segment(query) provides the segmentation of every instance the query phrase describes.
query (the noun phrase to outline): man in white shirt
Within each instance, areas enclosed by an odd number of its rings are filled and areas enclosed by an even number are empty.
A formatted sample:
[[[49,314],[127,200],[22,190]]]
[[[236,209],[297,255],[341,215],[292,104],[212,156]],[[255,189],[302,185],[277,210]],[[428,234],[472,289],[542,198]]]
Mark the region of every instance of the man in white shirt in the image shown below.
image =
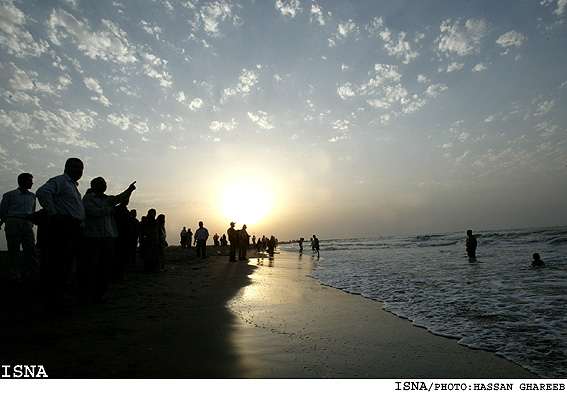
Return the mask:
[[[33,186],[33,175],[28,173],[23,173],[18,176],[18,188],[5,193],[0,204],[0,230],[5,223],[5,231],[9,256],[9,269],[10,281],[19,282],[22,276],[24,266],[20,259],[20,246],[22,247],[24,254],[27,273],[31,279],[36,279],[39,275],[39,263],[35,246],[35,236],[33,230],[33,224],[26,218],[36,211],[36,195],[28,190]]]
[[[108,280],[110,275],[111,263],[114,242],[118,235],[113,209],[121,203],[128,204],[132,192],[136,189],[134,181],[125,191],[118,195],[106,195],[107,184],[104,178],[98,177],[91,181],[91,190],[85,194],[83,201],[86,217],[83,235],[84,245],[83,255],[77,264],[78,296],[79,301],[84,304],[91,302],[98,303],[103,303],[108,284]]]
[[[63,308],[63,292],[81,241],[81,225],[85,219],[85,213],[78,187],[78,181],[83,175],[84,163],[78,158],[69,158],[66,162],[63,174],[52,178],[37,190],[36,194],[40,204],[47,211],[48,219],[45,244],[41,248],[42,258],[41,275],[45,293],[47,307],[57,313]]]
[[[209,236],[209,233],[207,229],[203,227],[203,223],[201,220],[199,223],[199,227],[195,232],[195,243],[197,246],[197,257],[206,258],[206,242]]]

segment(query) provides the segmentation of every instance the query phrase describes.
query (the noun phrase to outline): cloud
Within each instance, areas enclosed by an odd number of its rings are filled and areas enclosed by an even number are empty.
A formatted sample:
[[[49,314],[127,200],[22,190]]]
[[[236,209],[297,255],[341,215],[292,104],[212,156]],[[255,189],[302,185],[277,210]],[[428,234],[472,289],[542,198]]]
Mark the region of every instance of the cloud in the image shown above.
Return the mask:
[[[310,20],[312,23],[314,19],[315,20],[321,25],[325,25],[325,21],[321,7],[315,3],[313,3],[311,7],[311,13]]]
[[[528,38],[514,30],[506,33],[500,36],[496,41],[497,44],[505,48],[513,46],[520,47],[526,39]]]
[[[48,34],[50,41],[56,45],[61,46],[66,39],[70,38],[84,54],[92,59],[100,59],[120,63],[132,63],[137,61],[134,50],[129,44],[125,33],[116,25],[110,21],[106,20],[102,20],[102,25],[105,29],[97,32],[93,32],[86,21],[77,20],[74,16],[63,10],[53,10],[48,21]]]
[[[96,123],[97,113],[92,111],[84,112],[80,110],[68,111],[60,108],[59,114],[50,111],[40,110],[34,112],[33,117],[35,123],[35,129],[39,130],[45,136],[59,143],[87,148],[97,148],[98,146],[94,143],[82,138],[81,132],[92,130]]]
[[[275,6],[280,12],[284,16],[288,15],[294,18],[298,13],[302,12],[302,8],[300,6],[300,0],[277,0]]]
[[[348,82],[338,88],[337,91],[340,97],[344,100],[354,97],[356,95],[353,86],[350,82]]]
[[[84,78],[84,83],[87,88],[88,89],[93,92],[97,93],[99,96],[91,97],[92,100],[101,102],[106,107],[110,106],[110,103],[108,99],[103,95],[103,91],[99,84],[98,83],[94,78],[93,78],[88,77]]]
[[[462,69],[464,67],[464,63],[454,62],[453,62],[447,66],[447,73],[449,73],[453,71]]]
[[[553,12],[555,15],[560,16],[565,15],[567,12],[567,0],[557,0],[557,7]],[[540,4],[547,6],[554,3],[554,0],[542,0]]]
[[[472,71],[477,72],[483,71],[487,70],[487,66],[483,63],[479,63],[473,67]]]
[[[385,43],[384,47],[390,56],[395,56],[399,58],[404,58],[403,63],[408,64],[412,60],[419,56],[418,52],[411,49],[411,46],[409,42],[405,40],[406,36],[406,32],[400,32],[397,37],[397,42],[391,38],[391,31],[387,28],[380,33],[380,36]]]
[[[254,122],[262,129],[267,130],[272,129],[275,127],[272,120],[272,117],[267,114],[267,113],[263,111],[259,111],[256,113],[248,112],[247,114],[250,119]]]
[[[485,36],[487,28],[485,20],[471,19],[467,20],[463,28],[458,20],[451,26],[451,20],[447,19],[441,24],[440,29],[442,33],[435,41],[439,42],[438,47],[439,51],[446,53],[455,53],[460,56],[474,54],[479,52],[482,38]]]
[[[232,17],[232,13],[230,5],[226,1],[222,0],[220,1],[216,1],[209,3],[204,4],[200,10],[200,16],[203,23],[205,32],[211,36],[216,37],[220,35],[220,31],[219,27],[220,23],[227,19]]]
[[[238,125],[238,124],[234,118],[230,120],[232,121],[227,122],[217,121],[212,121],[210,125],[209,124],[209,129],[216,132],[225,131],[231,131],[235,129]]]
[[[223,96],[220,102],[224,102],[227,98],[238,95],[243,96],[247,96],[250,92],[252,88],[258,83],[258,74],[251,70],[244,68],[239,78],[239,82],[235,85],[231,87],[227,88],[223,91]]]
[[[15,6],[11,0],[0,3],[0,46],[6,48],[6,52],[20,58],[31,56],[37,57],[48,51],[49,45],[45,40],[36,41],[30,32],[26,30],[25,26],[27,19],[23,12]]]

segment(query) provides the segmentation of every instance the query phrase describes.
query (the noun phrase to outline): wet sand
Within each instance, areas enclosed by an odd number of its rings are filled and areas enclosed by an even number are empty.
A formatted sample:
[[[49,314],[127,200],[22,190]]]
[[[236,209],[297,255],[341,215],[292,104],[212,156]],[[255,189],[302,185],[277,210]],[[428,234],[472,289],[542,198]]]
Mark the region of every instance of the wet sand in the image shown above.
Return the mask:
[[[71,285],[67,299],[73,311],[64,317],[45,317],[42,313],[41,295],[30,285],[16,288],[1,286],[0,361],[2,365],[42,365],[50,378],[211,378],[537,378],[524,369],[491,353],[462,347],[454,340],[432,335],[425,330],[382,310],[380,303],[324,286],[307,276],[317,262],[315,257],[282,252],[271,259],[266,256],[258,258],[251,252],[249,262],[229,263],[226,249],[208,248],[209,253],[218,251],[221,256],[197,259],[194,251],[171,246],[167,250],[167,273],[146,274],[133,270],[124,283],[110,285],[106,304],[83,307],[76,306]]]
[[[241,319],[236,322],[237,353],[244,356],[248,377],[297,378],[499,378],[538,378],[525,369],[490,352],[475,350],[459,345],[456,340],[434,335],[422,328],[415,327],[411,323],[383,310],[381,303],[329,287],[322,286],[315,280],[307,276],[317,264],[324,265],[324,260],[310,254],[280,253],[272,259],[252,259],[250,263],[258,268],[251,274],[252,283],[238,293],[228,306]]]

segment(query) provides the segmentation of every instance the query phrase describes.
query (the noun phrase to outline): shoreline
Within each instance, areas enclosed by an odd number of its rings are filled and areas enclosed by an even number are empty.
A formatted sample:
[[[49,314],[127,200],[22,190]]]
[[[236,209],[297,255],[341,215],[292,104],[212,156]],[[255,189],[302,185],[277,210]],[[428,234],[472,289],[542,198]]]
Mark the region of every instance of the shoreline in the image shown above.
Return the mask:
[[[315,256],[282,252],[273,259],[250,262],[258,268],[251,275],[252,282],[231,301],[229,308],[242,319],[235,333],[244,350],[248,348],[250,377],[267,378],[376,378],[389,379],[412,378],[474,378],[497,379],[540,378],[524,368],[489,351],[477,350],[458,344],[457,340],[434,334],[382,309],[382,303],[321,284],[315,279],[307,276],[318,262]]]
[[[458,344],[456,340],[438,336],[382,309],[381,303],[323,285],[308,276],[318,259],[306,254],[300,256],[290,252],[281,252],[272,259],[265,254],[258,256],[249,249],[249,262],[228,263],[227,248],[207,246],[207,252],[218,254],[203,260],[195,258],[195,249],[184,250],[179,247],[167,247],[166,273],[148,274],[133,270],[123,284],[110,284],[107,304],[88,307],[73,306],[70,316],[48,319],[41,316],[41,295],[29,288],[11,289],[2,286],[0,314],[8,321],[0,329],[1,365],[43,365],[49,378],[125,379],[258,378],[294,379],[307,378],[539,378],[523,368],[490,352],[475,350]],[[66,296],[72,306],[74,298],[72,292]]]

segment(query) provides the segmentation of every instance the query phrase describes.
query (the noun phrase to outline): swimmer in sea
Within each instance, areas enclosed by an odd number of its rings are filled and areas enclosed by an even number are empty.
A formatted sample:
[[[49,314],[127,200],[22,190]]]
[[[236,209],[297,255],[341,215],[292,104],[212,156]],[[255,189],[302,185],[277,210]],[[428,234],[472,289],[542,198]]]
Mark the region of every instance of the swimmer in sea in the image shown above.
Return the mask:
[[[538,253],[534,253],[533,255],[533,259],[535,259],[531,262],[531,266],[534,267],[538,267],[545,266],[545,263],[540,259],[540,255]]]

